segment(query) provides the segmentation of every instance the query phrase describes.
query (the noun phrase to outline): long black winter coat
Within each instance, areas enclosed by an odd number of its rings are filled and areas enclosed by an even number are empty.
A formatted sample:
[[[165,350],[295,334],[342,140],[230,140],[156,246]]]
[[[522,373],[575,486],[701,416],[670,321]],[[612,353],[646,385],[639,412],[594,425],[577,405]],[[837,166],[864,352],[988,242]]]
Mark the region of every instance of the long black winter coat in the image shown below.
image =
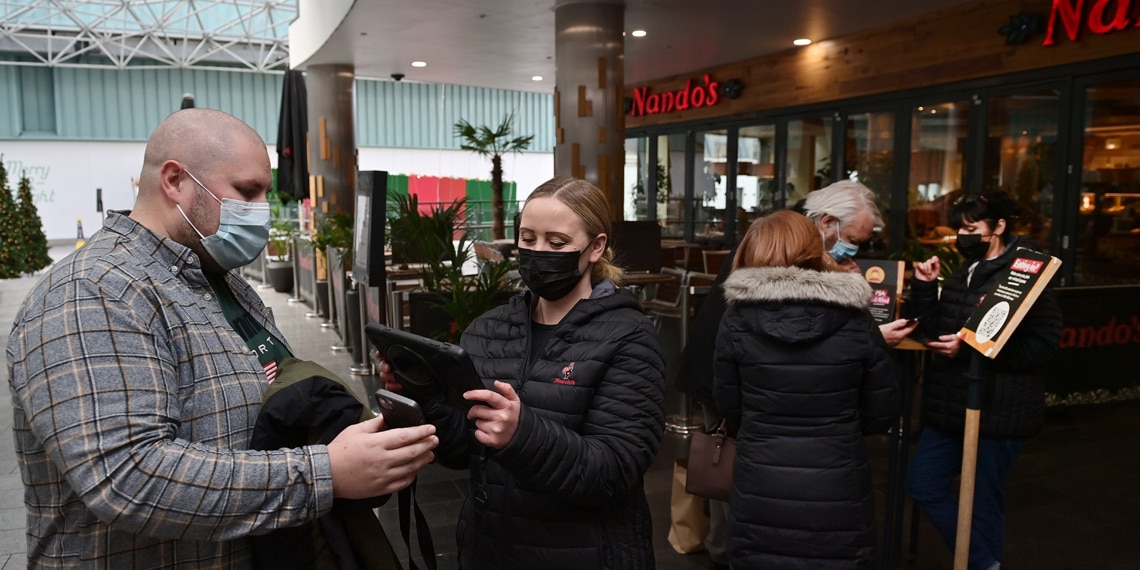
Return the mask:
[[[1035,435],[1041,428],[1045,410],[1043,369],[1058,346],[1062,324],[1062,314],[1050,289],[1043,292],[995,359],[983,359],[985,370],[980,432],[982,436],[1022,439]],[[1015,237],[1000,256],[992,260],[979,261],[967,286],[968,265],[964,265],[944,281],[940,299],[937,283],[914,280],[911,286],[911,302],[914,315],[921,318],[923,334],[933,337],[958,332],[988,290],[992,289],[1002,270],[1009,267],[1016,256],[1016,247],[1029,245]],[[923,424],[936,427],[949,435],[962,436],[964,429],[966,395],[968,382],[965,376],[973,349],[963,343],[955,359],[932,355],[923,383]]]
[[[738,444],[730,509],[729,560],[735,568],[868,568],[873,560],[875,527],[870,477],[863,435],[887,430],[898,417],[899,399],[885,342],[867,311],[872,292],[861,274],[767,267],[736,269],[725,282],[725,296],[729,305],[717,336],[715,394],[719,412],[739,420]]]
[[[489,389],[497,379],[511,384],[520,396],[522,406],[518,431],[503,450],[486,449],[473,438],[474,423],[439,405],[428,410],[441,441],[436,451],[438,462],[452,468],[470,468],[471,493],[463,508],[457,530],[462,569],[650,569],[654,567],[651,518],[643,487],[643,476],[653,462],[664,434],[664,359],[655,331],[631,293],[616,290],[608,280],[595,287],[592,299],[579,301],[556,328],[537,362],[528,362],[531,327],[531,294],[523,293],[477,319],[465,332],[461,341]]]

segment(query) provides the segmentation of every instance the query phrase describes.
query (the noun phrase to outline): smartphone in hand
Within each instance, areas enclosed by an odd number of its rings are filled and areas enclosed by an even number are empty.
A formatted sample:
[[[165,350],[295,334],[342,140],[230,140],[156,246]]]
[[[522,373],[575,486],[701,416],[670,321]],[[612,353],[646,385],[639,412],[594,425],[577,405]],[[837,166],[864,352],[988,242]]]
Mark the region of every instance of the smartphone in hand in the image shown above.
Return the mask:
[[[380,413],[384,419],[385,428],[402,428],[411,427],[423,424],[425,420],[422,410],[417,402],[409,398],[384,389],[378,389],[374,394]]]

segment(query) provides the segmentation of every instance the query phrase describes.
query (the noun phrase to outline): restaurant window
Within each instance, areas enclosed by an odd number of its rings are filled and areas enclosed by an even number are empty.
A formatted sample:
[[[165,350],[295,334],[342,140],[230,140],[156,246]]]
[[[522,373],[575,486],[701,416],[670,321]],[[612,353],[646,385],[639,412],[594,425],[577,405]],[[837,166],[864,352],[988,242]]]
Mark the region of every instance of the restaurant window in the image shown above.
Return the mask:
[[[734,196],[729,197],[728,180],[728,136],[726,130],[697,132],[695,138],[693,211],[694,221],[694,237],[696,242],[718,248],[724,247],[726,226],[725,217],[736,213],[740,198],[739,189],[733,189]]]
[[[1001,190],[1010,194],[1020,207],[1019,217],[1014,225],[1015,234],[1029,237],[1041,251],[1049,251],[1053,220],[1052,216],[1055,191],[1056,156],[1059,95],[1055,89],[990,98],[983,172],[985,191]]]
[[[1098,85],[1087,88],[1085,94],[1083,159],[1076,245],[1077,251],[1077,265],[1075,279],[1077,285],[1103,285],[1140,284],[1140,79]]]
[[[820,117],[788,121],[786,203],[789,208],[810,192],[828,185],[835,180],[832,174],[831,148],[832,140],[832,124],[829,118]]]
[[[657,219],[662,229],[662,238],[684,238],[684,218],[686,211],[684,196],[685,172],[685,134],[673,134],[660,136],[658,140],[657,166],[658,172],[657,215]]]
[[[624,199],[623,220],[649,220],[648,209],[649,191],[648,193],[649,175],[648,137],[626,138],[624,147],[625,153],[624,178]]]
[[[894,156],[894,141],[895,115],[889,112],[851,114],[846,121],[846,136],[844,150],[845,178],[861,183],[871,190],[875,196],[875,201],[884,220],[884,225],[876,229],[873,239],[863,245],[861,256],[885,255],[890,247],[887,230],[890,226],[891,184],[895,161]]]
[[[776,191],[774,165],[775,137],[776,129],[774,124],[742,127],[739,132],[738,173],[736,184],[740,192],[738,204],[752,218],[772,210],[775,206]],[[737,225],[737,235],[741,236],[745,227]]]
[[[949,215],[955,203],[962,195],[966,144],[969,128],[969,116],[971,105],[969,101],[958,101],[919,106],[912,109],[910,162],[908,186],[907,236],[918,240],[935,254],[941,245],[952,249],[956,232],[951,226]]]

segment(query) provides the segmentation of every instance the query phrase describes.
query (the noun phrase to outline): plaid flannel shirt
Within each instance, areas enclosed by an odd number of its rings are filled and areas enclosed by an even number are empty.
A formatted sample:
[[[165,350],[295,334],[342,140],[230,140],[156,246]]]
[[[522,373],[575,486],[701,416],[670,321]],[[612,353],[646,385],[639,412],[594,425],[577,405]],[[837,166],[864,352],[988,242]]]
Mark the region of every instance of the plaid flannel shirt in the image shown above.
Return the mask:
[[[102,230],[71,256],[56,264],[31,292],[18,313],[7,347],[9,382],[13,402],[15,447],[25,488],[28,565],[32,568],[236,568],[250,566],[248,536],[312,520],[330,510],[333,498],[330,464],[325,446],[267,451],[247,450],[267,382],[261,365],[224,317],[196,257],[189,249],[150,231],[125,215],[111,212]],[[243,308],[277,337],[282,338],[258,295],[232,271],[226,279]]]

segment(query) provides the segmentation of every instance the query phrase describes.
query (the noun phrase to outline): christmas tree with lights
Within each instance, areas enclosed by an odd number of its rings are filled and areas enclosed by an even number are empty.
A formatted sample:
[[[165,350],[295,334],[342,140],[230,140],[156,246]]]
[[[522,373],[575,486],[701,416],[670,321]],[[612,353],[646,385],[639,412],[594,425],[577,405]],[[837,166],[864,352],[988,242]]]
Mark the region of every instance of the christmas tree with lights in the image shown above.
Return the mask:
[[[18,218],[22,223],[22,228],[24,255],[24,271],[28,273],[38,271],[49,266],[53,261],[49,255],[49,248],[47,239],[43,229],[43,224],[35,205],[31,189],[31,181],[25,176],[21,176],[18,189],[19,202],[17,208]]]
[[[22,225],[8,182],[7,171],[4,165],[3,156],[0,154],[0,279],[15,278],[21,276],[25,269],[25,258]]]

